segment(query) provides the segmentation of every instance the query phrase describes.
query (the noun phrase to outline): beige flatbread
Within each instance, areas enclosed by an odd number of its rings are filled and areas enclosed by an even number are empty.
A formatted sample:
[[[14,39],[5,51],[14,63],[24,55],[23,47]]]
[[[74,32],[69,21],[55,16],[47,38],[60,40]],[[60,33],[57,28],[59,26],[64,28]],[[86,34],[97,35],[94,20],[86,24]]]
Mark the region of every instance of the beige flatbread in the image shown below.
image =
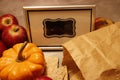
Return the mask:
[[[58,68],[58,61],[59,63],[58,57],[54,56],[45,56],[45,58],[47,69],[49,68],[54,69],[54,68]]]
[[[45,75],[49,76],[50,77],[54,80],[68,80],[68,76],[67,67],[65,66],[60,66],[60,68],[58,64],[59,62],[58,57],[54,56],[45,56],[46,64],[46,70]]]
[[[66,66],[62,66],[58,68],[56,68],[53,70],[48,70],[48,74],[46,74],[54,80],[68,80],[68,78],[67,67]]]

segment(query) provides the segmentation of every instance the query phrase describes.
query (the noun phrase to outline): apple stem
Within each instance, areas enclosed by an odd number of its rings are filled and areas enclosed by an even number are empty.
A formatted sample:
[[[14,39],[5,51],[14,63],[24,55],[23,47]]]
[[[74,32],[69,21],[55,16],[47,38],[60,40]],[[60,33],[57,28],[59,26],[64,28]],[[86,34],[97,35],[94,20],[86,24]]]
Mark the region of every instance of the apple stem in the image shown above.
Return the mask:
[[[24,49],[27,44],[27,41],[25,41],[21,47],[18,53],[17,59],[16,60],[17,62],[21,62],[25,60],[24,56],[22,56],[23,49]]]

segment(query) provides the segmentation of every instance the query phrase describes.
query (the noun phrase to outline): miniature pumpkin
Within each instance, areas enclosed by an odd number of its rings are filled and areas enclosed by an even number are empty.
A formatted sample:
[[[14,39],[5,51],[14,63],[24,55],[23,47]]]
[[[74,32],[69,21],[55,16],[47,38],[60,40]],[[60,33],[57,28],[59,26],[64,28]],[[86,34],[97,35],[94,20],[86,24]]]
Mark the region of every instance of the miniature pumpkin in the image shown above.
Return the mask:
[[[15,45],[14,44],[13,48],[11,48],[7,50],[4,51],[3,55],[0,59],[0,78],[3,80],[33,80],[35,76],[36,77],[42,75],[44,71],[45,65],[45,61],[44,56],[41,49],[37,47],[36,46],[35,44],[31,43],[19,43]]]

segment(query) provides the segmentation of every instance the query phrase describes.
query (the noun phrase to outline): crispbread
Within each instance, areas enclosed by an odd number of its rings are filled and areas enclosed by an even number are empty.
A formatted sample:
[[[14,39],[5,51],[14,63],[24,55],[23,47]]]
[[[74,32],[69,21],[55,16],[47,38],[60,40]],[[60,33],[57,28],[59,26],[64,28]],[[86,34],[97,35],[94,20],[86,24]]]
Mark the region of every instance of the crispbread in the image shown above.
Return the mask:
[[[68,80],[67,67],[66,66],[62,66],[58,68],[56,68],[53,70],[48,70],[48,74],[46,74],[54,80]]]
[[[52,68],[53,69],[58,67],[58,57],[54,56],[45,56],[45,59],[47,68]]]
[[[50,77],[54,80],[68,80],[68,76],[67,67],[65,66],[60,66],[59,68],[58,63],[59,62],[58,57],[54,56],[45,56],[46,64],[46,70],[45,75],[49,76]]]

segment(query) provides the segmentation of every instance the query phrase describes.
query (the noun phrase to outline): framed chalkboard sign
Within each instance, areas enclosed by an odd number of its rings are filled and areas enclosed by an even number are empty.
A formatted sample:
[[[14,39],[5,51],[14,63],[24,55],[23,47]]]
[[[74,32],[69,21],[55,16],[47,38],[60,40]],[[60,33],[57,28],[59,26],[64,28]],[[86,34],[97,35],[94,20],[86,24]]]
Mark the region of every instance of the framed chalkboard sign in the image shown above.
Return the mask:
[[[95,5],[63,5],[61,6],[25,6],[23,7],[25,15],[25,19],[28,33],[29,39],[30,42],[34,42],[35,43],[39,46],[59,46],[65,42],[73,38],[92,31],[94,30],[95,9]]]

